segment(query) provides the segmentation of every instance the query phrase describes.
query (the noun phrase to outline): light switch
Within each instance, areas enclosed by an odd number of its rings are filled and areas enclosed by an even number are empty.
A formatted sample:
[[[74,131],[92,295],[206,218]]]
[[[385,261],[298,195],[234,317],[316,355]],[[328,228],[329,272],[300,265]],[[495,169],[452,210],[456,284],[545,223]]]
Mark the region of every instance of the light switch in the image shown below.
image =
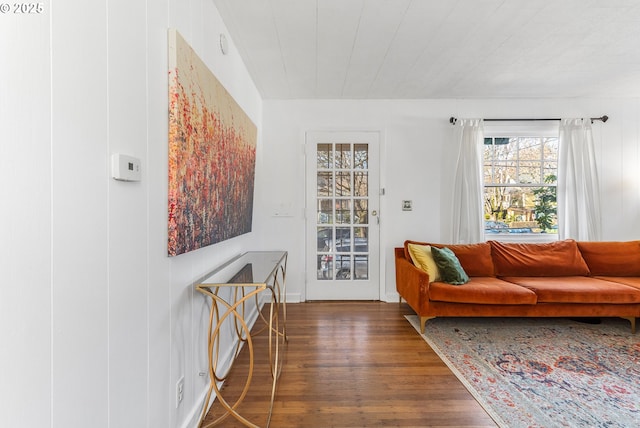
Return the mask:
[[[141,181],[141,171],[140,160],[141,159],[126,155],[117,153],[112,155],[111,162],[112,177],[117,180],[122,181]]]

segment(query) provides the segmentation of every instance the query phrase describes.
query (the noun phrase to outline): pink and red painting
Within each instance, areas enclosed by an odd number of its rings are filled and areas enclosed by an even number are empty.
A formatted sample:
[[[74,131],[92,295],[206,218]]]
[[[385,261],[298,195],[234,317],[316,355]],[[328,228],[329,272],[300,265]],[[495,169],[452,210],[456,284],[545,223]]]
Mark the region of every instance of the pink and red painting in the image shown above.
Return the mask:
[[[257,128],[204,63],[177,31],[172,29],[169,33],[169,118],[168,256],[175,256],[251,232],[252,221],[257,132]]]

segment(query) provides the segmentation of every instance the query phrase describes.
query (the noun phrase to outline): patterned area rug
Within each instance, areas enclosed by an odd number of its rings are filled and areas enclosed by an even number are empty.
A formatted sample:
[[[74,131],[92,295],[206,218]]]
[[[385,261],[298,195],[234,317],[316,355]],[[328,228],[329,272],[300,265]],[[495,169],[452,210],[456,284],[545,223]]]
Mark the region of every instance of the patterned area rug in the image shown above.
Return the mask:
[[[631,334],[629,322],[621,319],[603,319],[600,324],[590,324],[565,319],[511,318],[437,318],[427,322],[425,334],[421,335],[463,383],[500,427],[640,427],[640,334]],[[419,333],[418,316],[406,316],[410,322]]]

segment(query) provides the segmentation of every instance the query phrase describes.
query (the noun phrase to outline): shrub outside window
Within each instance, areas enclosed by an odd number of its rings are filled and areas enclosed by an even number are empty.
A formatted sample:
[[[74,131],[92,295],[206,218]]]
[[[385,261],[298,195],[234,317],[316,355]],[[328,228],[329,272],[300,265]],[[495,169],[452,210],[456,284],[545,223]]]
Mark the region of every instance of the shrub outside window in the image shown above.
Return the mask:
[[[489,239],[491,234],[557,234],[557,206],[556,197],[558,154],[558,136],[491,136],[484,139],[483,171],[484,179],[484,193],[483,197],[484,207],[485,233]]]

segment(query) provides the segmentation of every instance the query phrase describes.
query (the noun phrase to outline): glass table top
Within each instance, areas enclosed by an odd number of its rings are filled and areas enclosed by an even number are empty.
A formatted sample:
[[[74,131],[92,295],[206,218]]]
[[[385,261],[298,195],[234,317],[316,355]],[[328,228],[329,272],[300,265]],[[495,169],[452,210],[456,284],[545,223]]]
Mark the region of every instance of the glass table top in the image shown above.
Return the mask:
[[[233,259],[206,275],[196,284],[201,287],[228,286],[243,284],[267,284],[282,263],[288,253],[285,251],[251,251],[243,254]]]

